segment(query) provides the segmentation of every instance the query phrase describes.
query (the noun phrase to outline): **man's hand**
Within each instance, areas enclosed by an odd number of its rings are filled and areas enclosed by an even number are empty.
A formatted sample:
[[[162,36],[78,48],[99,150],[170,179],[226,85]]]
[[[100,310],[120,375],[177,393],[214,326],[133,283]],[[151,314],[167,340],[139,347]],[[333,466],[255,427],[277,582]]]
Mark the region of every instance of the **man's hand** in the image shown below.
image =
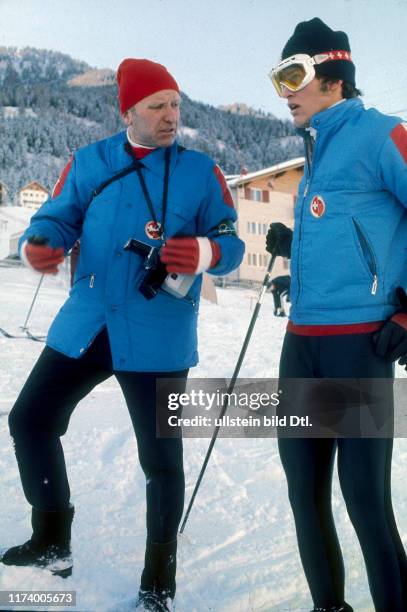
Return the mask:
[[[271,223],[266,238],[266,250],[271,254],[275,254],[289,259],[291,255],[291,246],[293,233],[291,229],[279,222]]]
[[[384,358],[389,361],[393,361],[398,360],[398,363],[407,367],[407,296],[403,288],[397,287],[396,292],[400,305],[400,307],[390,319],[386,321],[380,331],[375,333],[373,339],[376,346],[376,354]]]
[[[62,247],[54,248],[47,246],[47,239],[39,236],[34,236],[29,238],[23,247],[22,257],[31,268],[43,274],[58,274],[58,265],[64,261],[64,250]]]
[[[166,266],[169,273],[192,274],[199,274],[215,266],[219,261],[221,254],[219,245],[214,241],[204,237],[181,237],[169,239],[161,250],[160,255],[161,260]]]

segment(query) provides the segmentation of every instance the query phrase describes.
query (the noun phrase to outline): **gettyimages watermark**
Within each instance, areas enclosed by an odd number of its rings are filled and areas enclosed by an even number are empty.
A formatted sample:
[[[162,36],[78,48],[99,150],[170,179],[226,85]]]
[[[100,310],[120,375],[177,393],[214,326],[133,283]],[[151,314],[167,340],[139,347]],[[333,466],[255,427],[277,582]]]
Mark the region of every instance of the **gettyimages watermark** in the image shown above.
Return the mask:
[[[157,383],[157,437],[189,437],[210,438],[217,427],[221,437],[265,437],[330,438],[335,437],[368,438],[407,437],[407,379],[295,379],[239,379],[231,392],[228,391],[229,381],[222,379],[189,379],[186,384],[176,379],[159,379]]]

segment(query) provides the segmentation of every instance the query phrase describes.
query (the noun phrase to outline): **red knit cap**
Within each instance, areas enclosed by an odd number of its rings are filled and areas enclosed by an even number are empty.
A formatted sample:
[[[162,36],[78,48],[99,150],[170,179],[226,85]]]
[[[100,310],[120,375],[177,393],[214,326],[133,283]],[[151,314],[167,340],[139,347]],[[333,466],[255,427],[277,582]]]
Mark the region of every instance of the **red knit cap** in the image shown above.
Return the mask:
[[[119,90],[119,100],[121,113],[125,112],[139,101],[148,96],[159,91],[169,89],[179,92],[178,84],[164,66],[158,63],[145,59],[137,59],[127,58],[122,61],[118,68],[117,75],[117,79]]]

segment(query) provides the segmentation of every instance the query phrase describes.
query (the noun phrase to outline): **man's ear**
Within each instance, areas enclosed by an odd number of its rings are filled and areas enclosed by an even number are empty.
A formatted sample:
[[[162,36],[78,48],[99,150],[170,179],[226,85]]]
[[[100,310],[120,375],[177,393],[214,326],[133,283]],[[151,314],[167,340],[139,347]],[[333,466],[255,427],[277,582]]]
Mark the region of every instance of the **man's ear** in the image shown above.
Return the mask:
[[[131,125],[131,115],[130,110],[128,110],[121,114],[122,120],[127,126]]]
[[[340,93],[342,92],[342,88],[343,80],[338,80],[336,81],[327,83],[329,84],[329,90],[333,93],[335,93],[339,91]]]

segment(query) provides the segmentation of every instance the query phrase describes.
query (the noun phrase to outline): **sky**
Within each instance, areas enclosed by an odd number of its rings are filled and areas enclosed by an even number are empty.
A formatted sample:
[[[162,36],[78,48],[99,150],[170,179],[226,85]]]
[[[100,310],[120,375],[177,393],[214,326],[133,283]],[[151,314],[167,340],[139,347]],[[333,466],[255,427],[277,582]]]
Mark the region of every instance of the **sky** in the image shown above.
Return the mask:
[[[95,67],[115,69],[124,57],[145,57],[165,64],[177,79],[182,90],[192,98],[215,106],[240,102],[284,118],[290,117],[284,102],[277,97],[267,76],[272,66],[277,64],[282,48],[298,22],[318,16],[336,30],[344,30],[348,34],[356,69],[357,85],[363,91],[366,104],[382,111],[407,117],[407,46],[405,42],[407,30],[407,0],[315,0],[311,3],[301,0],[113,0],[0,0],[0,46],[31,46],[64,52]]]

